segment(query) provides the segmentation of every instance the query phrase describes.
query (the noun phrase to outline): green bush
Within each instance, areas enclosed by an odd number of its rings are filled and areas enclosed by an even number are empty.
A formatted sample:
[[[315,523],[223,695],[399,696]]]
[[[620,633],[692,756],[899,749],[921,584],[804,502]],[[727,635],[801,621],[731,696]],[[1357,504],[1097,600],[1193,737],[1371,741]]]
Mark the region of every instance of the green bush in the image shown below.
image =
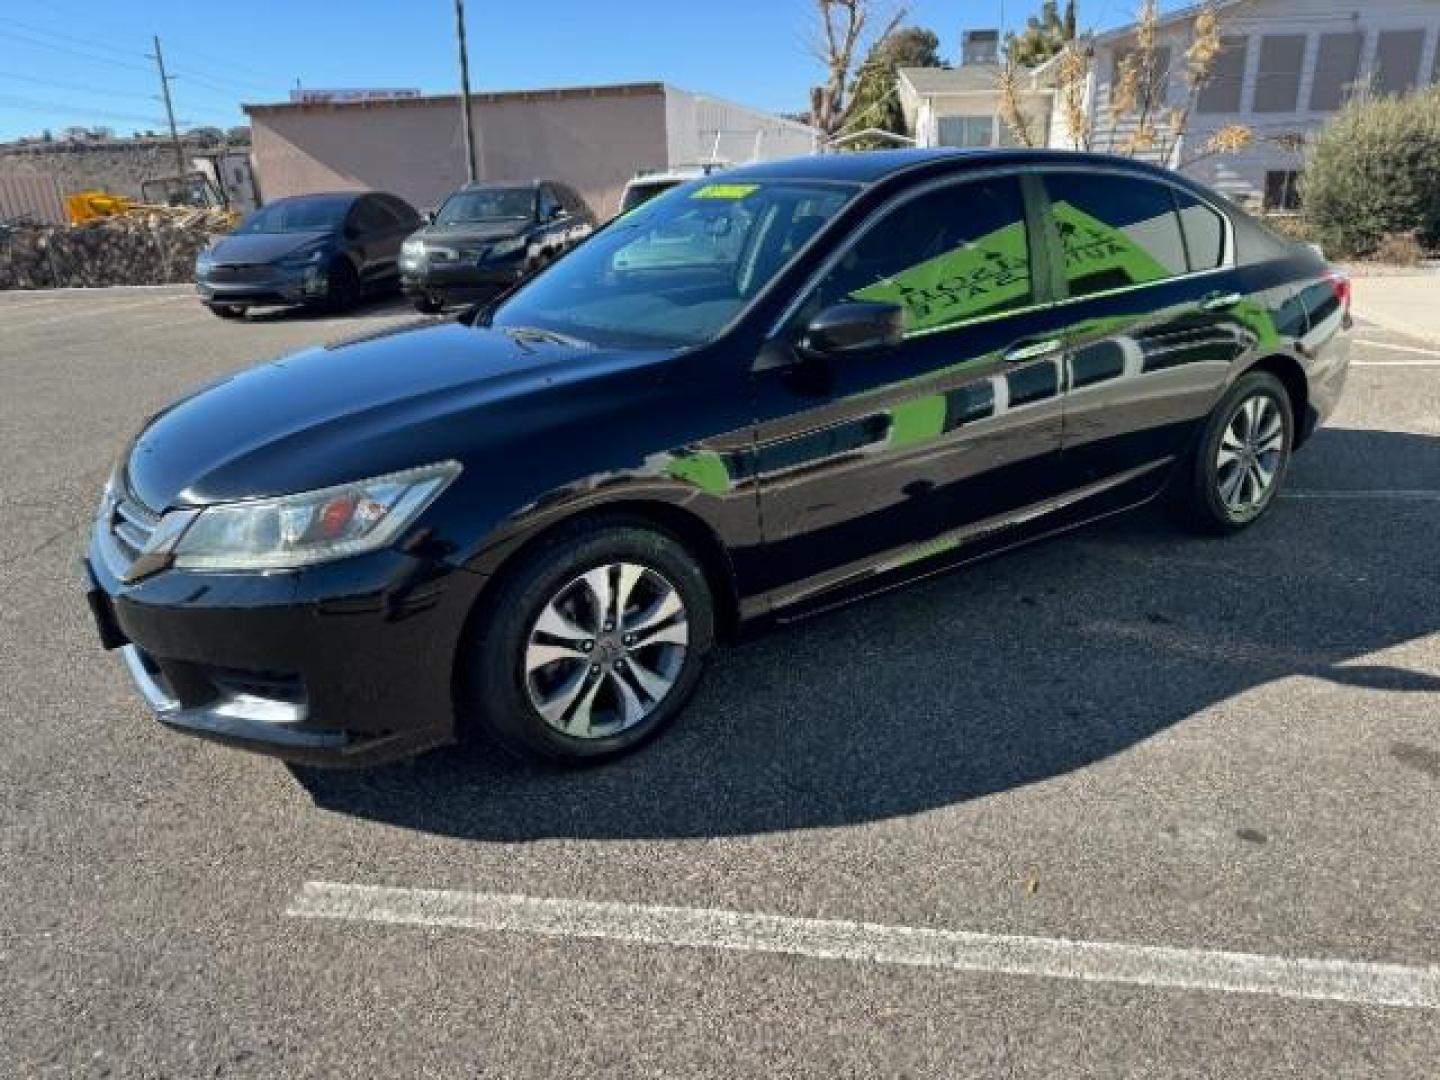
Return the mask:
[[[1316,236],[1329,254],[1341,257],[1362,257],[1373,254],[1387,236],[1412,232],[1423,246],[1432,250],[1440,245],[1440,84],[1403,97],[1352,102],[1318,135],[1309,153],[1301,189],[1302,201]]]

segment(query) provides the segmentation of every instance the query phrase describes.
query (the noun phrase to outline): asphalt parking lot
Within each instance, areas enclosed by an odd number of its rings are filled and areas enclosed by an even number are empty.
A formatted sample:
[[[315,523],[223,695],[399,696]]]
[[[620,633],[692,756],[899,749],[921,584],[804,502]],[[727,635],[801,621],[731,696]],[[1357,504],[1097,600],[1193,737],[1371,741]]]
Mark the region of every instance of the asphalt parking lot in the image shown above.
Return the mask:
[[[1189,538],[1146,511],[769,635],[719,655],[695,705],[666,738],[623,763],[579,773],[520,767],[476,746],[369,773],[303,772],[166,733],[145,716],[118,663],[98,646],[71,568],[119,441],[184,388],[285,350],[417,319],[396,300],[339,319],[280,314],[228,324],[211,317],[184,288],[0,294],[0,581],[0,1073],[18,1076],[831,1076],[856,1075],[1421,1077],[1436,1073],[1440,1040],[1440,349],[1363,325],[1343,409],[1296,459],[1287,497],[1260,526],[1228,541]]]

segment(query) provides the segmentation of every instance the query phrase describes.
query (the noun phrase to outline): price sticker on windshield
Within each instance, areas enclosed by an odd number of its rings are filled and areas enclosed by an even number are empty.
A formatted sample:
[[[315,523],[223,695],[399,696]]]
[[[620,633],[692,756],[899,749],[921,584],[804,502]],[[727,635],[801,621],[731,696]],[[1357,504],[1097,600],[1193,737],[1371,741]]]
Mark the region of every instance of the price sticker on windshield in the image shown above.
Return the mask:
[[[756,184],[709,184],[700,188],[692,194],[690,198],[701,199],[710,199],[734,201],[743,199],[758,190],[760,185]]]

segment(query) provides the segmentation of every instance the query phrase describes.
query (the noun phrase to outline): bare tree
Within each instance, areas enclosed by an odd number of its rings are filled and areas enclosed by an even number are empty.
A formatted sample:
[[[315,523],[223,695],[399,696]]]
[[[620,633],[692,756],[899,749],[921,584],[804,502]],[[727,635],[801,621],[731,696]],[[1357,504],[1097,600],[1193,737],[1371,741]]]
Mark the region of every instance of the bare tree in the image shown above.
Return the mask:
[[[811,96],[811,123],[828,138],[842,130],[848,118],[850,93],[853,88],[858,59],[866,50],[867,43],[882,39],[897,28],[907,13],[907,7],[898,0],[814,0],[820,25],[813,50],[826,71],[824,84],[813,88]]]

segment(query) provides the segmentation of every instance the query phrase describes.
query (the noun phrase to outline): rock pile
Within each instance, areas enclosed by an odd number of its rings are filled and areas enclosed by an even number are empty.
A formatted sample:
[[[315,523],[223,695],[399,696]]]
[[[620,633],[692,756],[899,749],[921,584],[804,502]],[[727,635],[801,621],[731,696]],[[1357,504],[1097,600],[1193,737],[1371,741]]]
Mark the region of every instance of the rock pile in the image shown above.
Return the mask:
[[[0,289],[176,283],[193,280],[194,257],[216,236],[232,227],[232,218],[222,210],[158,207],[142,207],[121,215],[70,226],[17,222],[0,224]]]

